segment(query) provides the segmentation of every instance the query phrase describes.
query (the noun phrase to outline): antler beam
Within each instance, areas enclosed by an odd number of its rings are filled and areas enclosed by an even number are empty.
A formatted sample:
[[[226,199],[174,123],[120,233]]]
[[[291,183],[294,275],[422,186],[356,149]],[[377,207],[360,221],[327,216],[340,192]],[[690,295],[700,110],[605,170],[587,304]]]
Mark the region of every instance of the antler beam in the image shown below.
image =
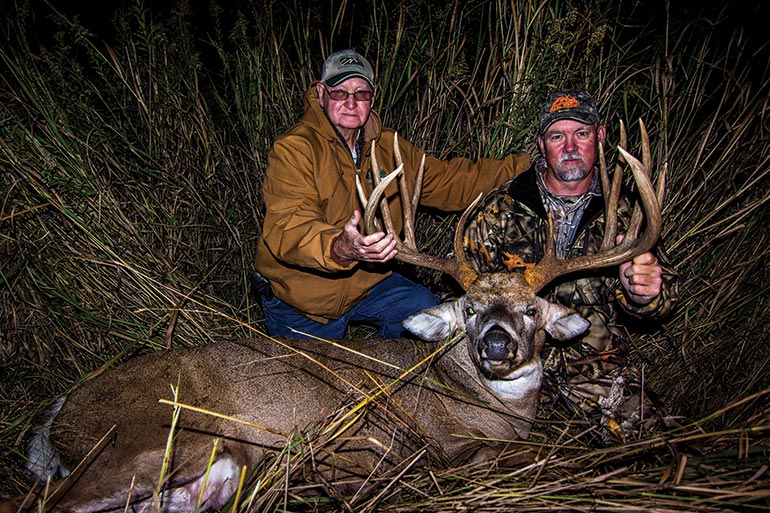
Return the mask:
[[[360,199],[364,207],[364,223],[367,234],[381,231],[375,215],[379,209],[386,232],[394,235],[396,239],[397,260],[411,264],[441,271],[451,276],[466,290],[478,276],[464,257],[462,228],[470,212],[481,198],[481,193],[477,198],[465,211],[458,222],[458,228],[454,237],[454,258],[445,259],[422,253],[417,249],[414,228],[414,219],[422,188],[425,159],[424,154],[417,174],[414,192],[410,194],[404,171],[403,162],[398,144],[398,136],[394,133],[394,151],[397,167],[394,171],[380,179],[380,170],[375,154],[376,146],[373,140],[371,149],[373,178],[375,186],[368,199],[358,176],[356,178],[356,185]],[[387,199],[384,193],[386,188],[398,178],[404,218],[404,240],[400,239],[394,227]]]

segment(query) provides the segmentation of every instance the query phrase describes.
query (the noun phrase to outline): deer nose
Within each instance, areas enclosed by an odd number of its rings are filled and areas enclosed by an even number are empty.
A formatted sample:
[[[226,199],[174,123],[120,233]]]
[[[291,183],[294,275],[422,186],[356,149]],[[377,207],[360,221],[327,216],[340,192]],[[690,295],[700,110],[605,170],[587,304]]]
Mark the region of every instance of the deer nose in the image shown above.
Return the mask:
[[[496,360],[510,359],[517,349],[517,344],[506,331],[499,327],[493,327],[488,330],[482,338],[482,350],[487,359]]]

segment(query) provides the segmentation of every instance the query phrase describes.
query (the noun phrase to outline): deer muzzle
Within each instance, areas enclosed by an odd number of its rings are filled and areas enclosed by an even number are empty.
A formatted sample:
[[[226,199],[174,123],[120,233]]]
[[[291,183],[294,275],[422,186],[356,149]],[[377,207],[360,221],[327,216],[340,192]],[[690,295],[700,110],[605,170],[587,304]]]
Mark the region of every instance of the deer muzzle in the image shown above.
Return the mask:
[[[517,356],[518,344],[508,331],[499,326],[495,326],[488,329],[482,336],[479,342],[478,347],[480,359],[484,372],[491,378],[497,378],[505,376],[509,373],[518,365]]]

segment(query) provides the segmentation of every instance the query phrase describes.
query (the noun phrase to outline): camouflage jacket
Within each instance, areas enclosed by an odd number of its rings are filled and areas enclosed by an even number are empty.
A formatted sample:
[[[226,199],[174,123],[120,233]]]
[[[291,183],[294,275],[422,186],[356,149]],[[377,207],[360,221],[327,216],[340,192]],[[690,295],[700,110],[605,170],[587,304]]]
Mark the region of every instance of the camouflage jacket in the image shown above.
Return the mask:
[[[477,272],[494,272],[508,270],[507,262],[513,262],[512,255],[518,255],[527,262],[538,262],[543,255],[548,231],[546,210],[537,184],[536,161],[528,171],[492,190],[472,215],[465,229],[465,249],[468,260]],[[601,352],[615,347],[614,339],[623,335],[617,324],[618,310],[639,318],[661,318],[671,311],[677,299],[677,276],[660,243],[654,251],[664,271],[662,293],[649,305],[637,305],[628,298],[619,280],[617,267],[590,270],[560,278],[545,291],[544,297],[575,309],[592,322],[591,330],[582,340]],[[572,243],[567,249],[567,258],[596,253],[601,244],[604,228],[604,201],[602,195],[593,195],[585,207]],[[618,217],[619,232],[624,233],[631,216],[628,194],[622,194]]]

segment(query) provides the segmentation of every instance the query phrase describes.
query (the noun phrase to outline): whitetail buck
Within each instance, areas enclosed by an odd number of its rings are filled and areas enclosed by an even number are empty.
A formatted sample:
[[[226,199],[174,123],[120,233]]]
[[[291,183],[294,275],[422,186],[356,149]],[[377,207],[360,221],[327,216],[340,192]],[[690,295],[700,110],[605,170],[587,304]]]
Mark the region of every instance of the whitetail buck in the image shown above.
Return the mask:
[[[546,332],[558,339],[569,339],[583,332],[589,324],[575,312],[537,297],[537,291],[555,277],[574,270],[620,264],[654,245],[660,230],[660,207],[649,178],[650,167],[649,144],[644,130],[642,163],[620,150],[635,175],[647,221],[642,235],[636,236],[643,215],[617,248],[608,243],[601,254],[558,262],[551,251],[538,265],[527,265],[524,273],[475,274],[463,258],[461,233],[467,211],[458,227],[452,260],[421,255],[415,248],[413,218],[420,192],[422,165],[411,200],[401,167],[382,181],[365,201],[365,223],[368,231],[376,230],[375,212],[380,204],[383,224],[393,230],[386,199],[380,199],[389,182],[399,175],[405,216],[405,241],[399,241],[399,260],[451,273],[467,292],[462,297],[414,315],[404,322],[406,328],[427,341],[450,341],[436,345],[414,340],[347,340],[344,347],[332,342],[261,338],[149,354],[131,360],[77,387],[41,433],[48,434],[59,463],[73,472],[51,486],[46,508],[81,512],[153,507],[166,511],[193,511],[200,496],[201,509],[220,509],[237,488],[242,467],[250,468],[272,451],[286,462],[293,457],[305,462],[302,470],[310,482],[356,490],[372,472],[393,476],[414,463],[437,466],[484,462],[499,458],[515,440],[528,438],[537,405],[542,375],[540,356]],[[179,388],[179,401],[222,415],[218,416],[186,408],[172,429],[172,408],[158,400],[171,397],[171,386]],[[602,164],[608,198],[608,225],[612,225],[620,182],[619,171],[611,188]],[[3,513],[31,507],[20,497],[0,506]],[[43,436],[35,442],[32,458],[40,458]],[[169,455],[165,459],[170,430],[176,434]],[[160,468],[167,464],[164,483],[159,483]],[[375,178],[380,167],[373,161]]]

